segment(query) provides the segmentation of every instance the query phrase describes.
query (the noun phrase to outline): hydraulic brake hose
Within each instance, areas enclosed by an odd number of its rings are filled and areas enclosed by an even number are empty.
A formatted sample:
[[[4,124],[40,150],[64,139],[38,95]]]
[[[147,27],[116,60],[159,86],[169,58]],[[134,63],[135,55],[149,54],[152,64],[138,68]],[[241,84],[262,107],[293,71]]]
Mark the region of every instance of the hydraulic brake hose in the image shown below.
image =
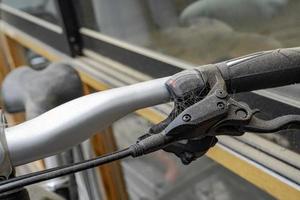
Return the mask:
[[[15,189],[36,183],[54,178],[60,177],[66,175],[74,173],[101,165],[130,156],[133,152],[128,148],[123,150],[119,151],[106,155],[94,159],[83,161],[78,163],[65,166],[61,167],[58,167],[46,170],[39,172],[32,173],[24,175],[4,181],[0,182],[0,194]]]
[[[15,189],[36,183],[47,180],[67,175],[98,166],[102,165],[118,160],[131,156],[136,157],[146,154],[150,153],[159,149],[167,143],[165,136],[161,134],[157,134],[143,140],[138,143],[132,145],[128,148],[118,151],[102,156],[92,159],[60,167],[50,169],[39,172],[32,173],[24,175],[0,182],[0,198],[2,193]]]

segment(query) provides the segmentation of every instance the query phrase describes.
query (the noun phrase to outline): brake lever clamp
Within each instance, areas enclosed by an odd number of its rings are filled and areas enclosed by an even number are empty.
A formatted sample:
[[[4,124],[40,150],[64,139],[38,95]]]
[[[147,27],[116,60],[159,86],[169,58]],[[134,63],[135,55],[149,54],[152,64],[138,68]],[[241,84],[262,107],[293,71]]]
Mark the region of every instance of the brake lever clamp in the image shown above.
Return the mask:
[[[174,108],[170,114],[166,119],[150,128],[149,133],[139,138],[139,141],[144,139],[154,134],[163,133],[166,137],[171,138],[172,143],[165,146],[163,150],[173,153],[180,158],[183,164],[188,164],[199,157],[205,154],[208,150],[210,148],[216,144],[218,140],[215,136],[206,135],[206,130],[219,120],[226,115],[227,109],[227,95],[225,83],[218,69],[213,65],[209,65],[199,70],[186,70],[174,75],[167,81],[166,85],[174,102]]]
[[[227,94],[224,83],[220,76],[215,71],[216,77],[210,77],[209,86],[210,89],[205,98],[186,108],[179,114],[161,131],[168,137],[172,137],[175,142],[162,149],[164,150],[173,153],[180,158],[183,164],[188,164],[202,156],[212,147],[218,142],[216,135],[222,134],[237,135],[241,135],[245,133],[238,129],[229,128],[229,126],[241,124],[247,124],[251,117],[256,111],[251,110],[248,105],[234,100]],[[222,130],[221,127],[224,127],[226,124],[226,129]]]

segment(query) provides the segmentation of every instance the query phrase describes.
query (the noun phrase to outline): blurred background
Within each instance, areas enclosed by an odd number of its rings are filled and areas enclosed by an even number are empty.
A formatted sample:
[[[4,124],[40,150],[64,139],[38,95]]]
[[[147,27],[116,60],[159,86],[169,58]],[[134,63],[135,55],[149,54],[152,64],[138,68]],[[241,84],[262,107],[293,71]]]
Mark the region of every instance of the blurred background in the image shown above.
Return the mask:
[[[201,65],[223,61],[259,51],[300,46],[300,1],[294,0],[125,0],[2,0],[0,8],[1,14],[1,31],[0,56],[1,82],[12,71],[24,66],[36,71],[48,70],[54,63],[67,62],[80,76],[84,95],[98,91],[171,75],[182,70]],[[75,185],[67,186],[78,189],[76,196],[60,195],[67,199],[131,199],[136,200],[165,199],[189,199],[218,200],[243,199],[299,199],[300,167],[300,131],[290,130],[267,135],[259,136],[254,133],[248,133],[241,137],[220,137],[219,145],[203,157],[185,167],[174,155],[160,151],[138,159],[128,159],[91,171],[92,175],[85,174],[76,176]],[[165,104],[135,112],[116,122],[107,131],[100,131],[80,148],[82,160],[127,146],[135,142],[138,137],[146,133],[152,125],[164,119],[172,109],[172,104]],[[260,117],[267,119],[286,114],[299,114],[300,100],[299,85],[283,87],[232,95],[237,99],[248,103],[251,108],[261,109]],[[10,113],[6,110],[10,125],[26,121],[26,108]],[[20,168],[19,173],[26,173],[50,167],[43,160]],[[46,90],[33,80],[27,87],[38,85],[37,90]],[[49,191],[57,190],[51,187],[43,185],[40,186]],[[36,199],[46,195],[44,191],[37,195]],[[54,93],[47,93],[47,99],[53,97]],[[62,84],[71,84],[66,77]],[[72,158],[79,154],[73,151]],[[50,77],[44,72],[44,77]],[[97,177],[92,179],[87,176]]]

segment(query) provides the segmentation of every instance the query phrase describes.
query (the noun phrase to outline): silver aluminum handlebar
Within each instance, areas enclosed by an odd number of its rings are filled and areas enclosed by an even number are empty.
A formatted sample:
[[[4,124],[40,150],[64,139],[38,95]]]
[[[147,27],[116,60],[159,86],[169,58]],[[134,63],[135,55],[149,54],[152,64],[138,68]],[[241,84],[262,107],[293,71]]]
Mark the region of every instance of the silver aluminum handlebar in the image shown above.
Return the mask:
[[[33,119],[12,127],[6,129],[6,136],[8,148],[13,166],[21,165],[56,154],[82,142],[87,139],[96,132],[104,129],[115,121],[128,114],[138,109],[148,107],[167,102],[171,99],[165,84],[169,77],[158,79],[96,93],[85,96],[74,100],[57,107]]]

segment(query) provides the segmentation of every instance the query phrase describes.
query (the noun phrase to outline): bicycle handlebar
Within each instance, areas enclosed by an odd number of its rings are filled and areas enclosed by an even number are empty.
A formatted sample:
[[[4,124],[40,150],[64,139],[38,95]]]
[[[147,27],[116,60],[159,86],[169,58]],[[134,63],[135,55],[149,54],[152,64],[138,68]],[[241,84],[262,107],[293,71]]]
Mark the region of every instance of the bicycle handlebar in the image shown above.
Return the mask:
[[[16,166],[20,165],[56,154],[82,142],[98,131],[102,130],[120,118],[138,109],[160,104],[169,101],[169,94],[165,85],[168,77],[165,78],[149,81],[96,93],[81,97],[61,105],[33,119],[12,127],[6,129],[5,131],[9,153],[13,165]]]
[[[97,93],[82,97],[69,102],[55,108],[45,113],[38,117],[13,127],[7,128],[6,133],[7,143],[12,163],[15,166],[23,164],[53,155],[80,143],[88,138],[94,133],[103,129],[111,124],[116,120],[138,109],[156,105],[170,101],[170,95],[165,84],[169,77],[165,78],[159,79]],[[284,49],[258,53],[221,63],[216,64],[226,82],[227,88],[229,92],[236,92],[247,91],[278,86],[282,86],[287,84],[300,82],[300,51],[298,47],[293,49]]]

